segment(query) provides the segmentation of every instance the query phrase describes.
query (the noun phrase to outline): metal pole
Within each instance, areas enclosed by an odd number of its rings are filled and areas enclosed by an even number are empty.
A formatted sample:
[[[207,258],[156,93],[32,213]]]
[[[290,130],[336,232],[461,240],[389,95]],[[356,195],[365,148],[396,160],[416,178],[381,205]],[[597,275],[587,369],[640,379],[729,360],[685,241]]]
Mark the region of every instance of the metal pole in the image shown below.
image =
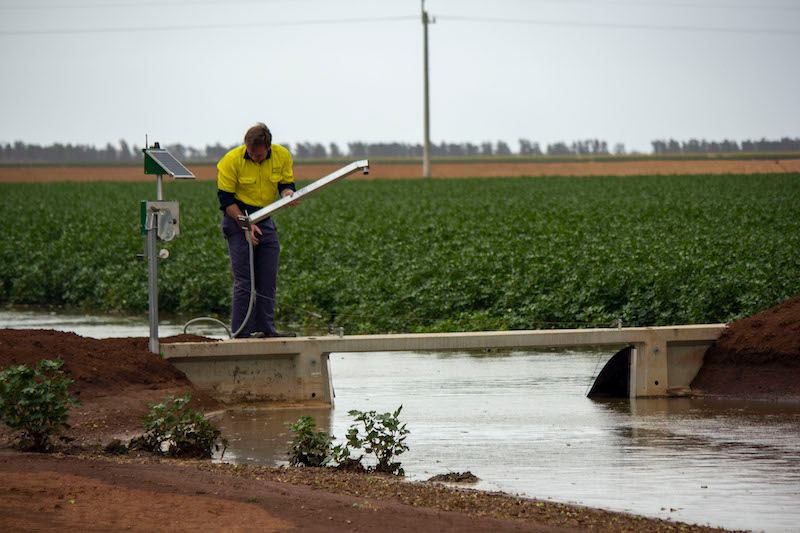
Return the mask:
[[[158,201],[162,201],[163,199],[162,186],[162,175],[158,173],[157,178],[157,195],[156,200]]]
[[[157,217],[155,213],[147,213],[147,239],[146,243],[148,264],[149,306],[149,323],[150,331],[149,348],[152,353],[156,354],[160,353],[158,334],[158,258],[156,249],[157,245]]]
[[[428,62],[428,25],[429,21],[428,14],[425,10],[424,5],[424,0],[421,0],[422,4],[422,17],[424,41],[424,140],[423,163],[423,177],[431,177],[430,152],[430,138],[429,115],[429,85]]]
[[[148,213],[147,216],[150,222],[147,226],[147,246],[148,268],[149,302],[149,323],[150,331],[149,348],[152,353],[159,354],[160,350],[158,336],[158,267],[157,244],[157,217],[155,213]],[[157,174],[157,201],[163,201],[163,178],[161,174]]]

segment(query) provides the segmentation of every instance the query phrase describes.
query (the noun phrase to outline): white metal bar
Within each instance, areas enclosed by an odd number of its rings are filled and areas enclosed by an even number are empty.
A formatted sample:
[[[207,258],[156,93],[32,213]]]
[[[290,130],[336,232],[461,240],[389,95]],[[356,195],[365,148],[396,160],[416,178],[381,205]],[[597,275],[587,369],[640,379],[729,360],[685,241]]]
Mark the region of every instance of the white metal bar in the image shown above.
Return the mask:
[[[369,160],[361,160],[352,163],[296,191],[294,195],[289,197],[285,197],[249,215],[250,224],[254,224],[268,217],[286,207],[292,202],[298,200],[315,192],[361,169],[366,174],[369,168]]]

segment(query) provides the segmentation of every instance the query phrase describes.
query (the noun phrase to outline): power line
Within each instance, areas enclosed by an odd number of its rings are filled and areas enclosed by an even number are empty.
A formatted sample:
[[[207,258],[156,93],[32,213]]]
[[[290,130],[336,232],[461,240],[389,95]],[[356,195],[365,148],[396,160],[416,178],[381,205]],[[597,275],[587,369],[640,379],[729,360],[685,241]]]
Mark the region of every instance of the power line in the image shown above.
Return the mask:
[[[16,30],[0,31],[0,35],[58,35],[81,34],[158,32],[165,31],[187,31],[225,29],[233,29],[256,26],[261,27],[291,27],[336,24],[346,24],[380,22],[392,22],[410,20],[417,20],[417,16],[398,16],[392,17],[353,18],[345,19],[329,19],[294,21],[250,22],[235,24],[182,25],[150,27],[118,27],[65,29],[25,30]]]
[[[0,30],[0,36],[25,35],[59,35],[113,33],[132,33],[174,31],[188,31],[243,28],[256,26],[261,27],[296,27],[322,25],[409,21],[418,19],[417,15],[400,15],[402,16],[328,19],[293,21],[250,22],[231,24],[215,24],[133,27],[115,27],[59,29]],[[533,25],[582,28],[666,31],[679,31],[713,33],[740,33],[774,35],[800,35],[800,30],[772,29],[737,27],[726,28],[722,27],[666,25],[632,24],[592,22],[583,22],[559,20],[501,18],[493,17],[475,17],[455,15],[436,15],[438,20],[462,22]]]
[[[739,4],[721,3],[705,4],[697,2],[679,1],[666,1],[645,2],[630,0],[525,0],[525,2],[548,3],[562,4],[567,3],[578,3],[596,5],[617,5],[641,7],[645,8],[658,7],[694,8],[709,9],[725,9],[779,10],[794,11],[800,10],[800,6],[794,5],[764,4]],[[151,1],[124,1],[115,3],[103,2],[98,3],[54,4],[32,4],[8,5],[0,6],[0,10],[22,10],[29,11],[33,10],[74,9],[109,9],[131,7],[139,8],[172,6],[185,7],[208,5],[213,6],[220,6],[219,0],[191,0],[187,1],[173,0],[155,0]],[[290,2],[294,2],[298,0],[229,0],[225,5],[236,4],[254,4]]]
[[[105,2],[99,3],[57,4],[42,4],[8,5],[0,6],[0,10],[14,10],[25,11],[62,9],[60,10],[77,9],[108,9],[133,7],[137,8],[166,7],[189,7],[203,5],[221,6],[219,0],[194,0],[186,2],[182,2],[179,0],[155,0],[153,1],[139,1],[141,2],[129,1],[114,3]],[[262,4],[266,2],[287,2],[291,0],[228,0],[225,5],[236,4]]]
[[[454,15],[437,15],[437,20],[447,20],[465,22],[479,22],[509,24],[520,24],[550,26],[613,29],[640,30],[669,31],[709,32],[726,33],[744,33],[778,35],[800,35],[800,30],[767,29],[742,27],[736,28],[689,26],[632,24],[584,22],[533,19],[515,19],[480,17],[473,17]]]
[[[721,9],[725,10],[736,9],[765,10],[780,10],[795,11],[800,10],[800,6],[794,5],[760,4],[731,4],[727,3],[717,4],[706,4],[695,2],[685,2],[681,1],[673,2],[643,2],[631,0],[525,0],[526,2],[549,3],[555,3],[563,5],[565,3],[577,3],[590,4],[594,6],[601,5],[612,5],[633,6],[642,8],[661,7],[693,8],[708,9]]]

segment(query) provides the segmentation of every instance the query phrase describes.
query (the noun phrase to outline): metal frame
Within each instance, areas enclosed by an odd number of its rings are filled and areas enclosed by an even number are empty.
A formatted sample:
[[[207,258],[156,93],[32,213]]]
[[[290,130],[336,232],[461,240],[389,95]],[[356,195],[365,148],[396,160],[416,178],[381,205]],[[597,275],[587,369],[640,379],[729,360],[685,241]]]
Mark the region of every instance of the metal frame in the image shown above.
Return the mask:
[[[149,341],[149,348],[151,352],[156,354],[160,353],[160,348],[158,336],[158,261],[157,242],[160,238],[158,234],[158,221],[159,211],[169,208],[171,212],[174,208],[174,220],[178,221],[178,202],[163,202],[163,173],[177,179],[195,179],[194,175],[167,150],[155,143],[152,148],[143,148],[145,174],[157,175],[156,184],[156,202],[147,202],[143,205],[144,229],[146,233],[146,255],[148,263],[148,299],[150,336]],[[169,155],[186,173],[177,174],[165,167],[163,163],[154,157],[153,153]],[[178,235],[179,227],[176,223],[173,237]]]

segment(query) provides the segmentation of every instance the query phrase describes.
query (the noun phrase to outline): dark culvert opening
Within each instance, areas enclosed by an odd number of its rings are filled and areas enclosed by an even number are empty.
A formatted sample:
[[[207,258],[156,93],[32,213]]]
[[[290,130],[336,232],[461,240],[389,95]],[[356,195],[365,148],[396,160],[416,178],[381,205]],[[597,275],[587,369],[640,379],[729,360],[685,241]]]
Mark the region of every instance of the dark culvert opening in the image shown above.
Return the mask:
[[[597,377],[587,396],[592,399],[605,398],[628,398],[630,395],[630,376],[631,354],[632,346],[628,346],[617,352],[605,365]]]

